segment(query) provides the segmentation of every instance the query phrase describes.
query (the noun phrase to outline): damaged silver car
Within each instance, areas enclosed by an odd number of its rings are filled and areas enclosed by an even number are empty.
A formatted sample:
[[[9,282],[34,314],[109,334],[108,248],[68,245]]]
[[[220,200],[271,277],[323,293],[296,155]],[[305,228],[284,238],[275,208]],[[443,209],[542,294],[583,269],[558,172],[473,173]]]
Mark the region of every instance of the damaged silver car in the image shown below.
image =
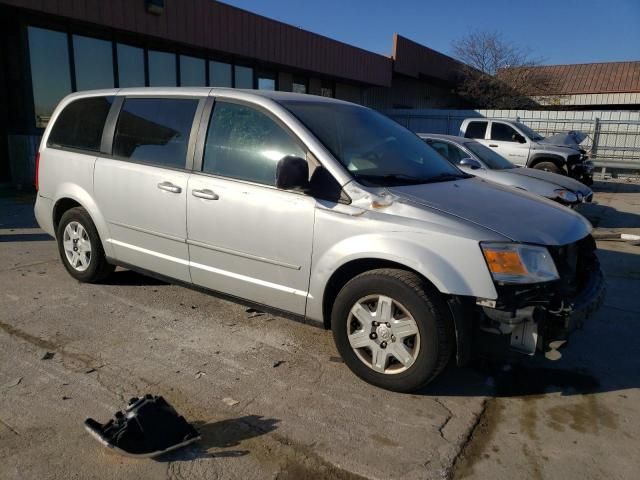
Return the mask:
[[[513,187],[533,193],[573,208],[583,203],[590,203],[593,199],[593,193],[591,189],[579,181],[566,176],[538,169],[518,167],[491,149],[471,139],[447,135],[421,133],[417,134],[439,153],[462,170],[468,173],[499,184]]]
[[[38,155],[36,217],[41,227],[56,238],[62,263],[71,276],[83,282],[101,282],[118,265],[278,312],[331,329],[338,349],[351,371],[370,383],[395,391],[413,391],[432,381],[455,355],[458,365],[467,364],[489,335],[502,348],[531,354],[545,350],[551,341],[566,338],[602,301],[604,286],[589,223],[582,216],[558,204],[466,174],[451,164],[413,133],[371,109],[338,100],[291,93],[201,88],[145,88],[84,92],[68,96],[58,105],[44,134]]]

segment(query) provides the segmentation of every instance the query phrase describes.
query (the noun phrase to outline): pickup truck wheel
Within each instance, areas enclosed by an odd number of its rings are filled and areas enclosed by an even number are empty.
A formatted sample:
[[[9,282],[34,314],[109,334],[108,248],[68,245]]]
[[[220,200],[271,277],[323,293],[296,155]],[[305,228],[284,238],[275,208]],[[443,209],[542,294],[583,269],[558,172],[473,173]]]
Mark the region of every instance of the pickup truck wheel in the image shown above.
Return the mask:
[[[533,168],[550,172],[558,174],[564,174],[564,170],[558,167],[555,163],[547,161],[542,161],[534,166]]]
[[[107,262],[97,230],[87,211],[81,207],[75,207],[65,212],[59,222],[56,234],[60,257],[66,269],[72,277],[82,282],[93,283],[101,281],[114,271],[115,267]]]
[[[452,319],[445,303],[438,292],[419,276],[411,272],[395,269],[377,269],[360,274],[348,282],[337,295],[332,312],[332,330],[336,345],[346,364],[357,376],[370,383],[383,388],[400,392],[411,392],[429,383],[445,368],[451,356],[454,340]]]

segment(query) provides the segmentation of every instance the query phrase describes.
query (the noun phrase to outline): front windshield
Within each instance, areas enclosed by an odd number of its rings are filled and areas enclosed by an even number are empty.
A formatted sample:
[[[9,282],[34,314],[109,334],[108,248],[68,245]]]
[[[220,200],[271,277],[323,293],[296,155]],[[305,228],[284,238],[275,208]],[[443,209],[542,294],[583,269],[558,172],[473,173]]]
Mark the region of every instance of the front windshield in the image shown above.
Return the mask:
[[[309,129],[358,181],[366,185],[385,186],[406,185],[467,178],[468,176],[452,165],[416,135],[389,118],[370,109],[355,105],[325,102],[303,101],[282,101],[281,103]]]
[[[495,170],[510,169],[516,167],[506,159],[489,148],[477,142],[465,142],[465,147],[475,154],[479,159],[487,165],[489,169]]]
[[[530,140],[537,141],[543,140],[543,137],[538,133],[529,127],[519,122],[514,123],[518,126],[518,127]]]

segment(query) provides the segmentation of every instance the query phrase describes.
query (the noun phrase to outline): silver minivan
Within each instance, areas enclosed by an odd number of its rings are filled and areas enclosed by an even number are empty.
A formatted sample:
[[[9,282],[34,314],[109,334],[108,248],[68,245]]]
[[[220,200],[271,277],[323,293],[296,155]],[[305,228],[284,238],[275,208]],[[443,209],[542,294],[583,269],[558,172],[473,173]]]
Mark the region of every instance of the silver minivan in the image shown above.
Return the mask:
[[[398,391],[413,391],[434,379],[454,356],[461,366],[486,344],[530,354],[550,348],[550,342],[563,339],[598,306],[605,291],[589,223],[582,216],[555,203],[464,174],[415,135],[383,115],[362,106],[312,95],[203,88],[143,88],[84,92],[66,97],[57,107],[43,136],[38,156],[36,216],[41,227],[56,238],[62,262],[72,277],[84,282],[100,282],[118,265],[189,286],[203,288],[260,308],[274,310],[331,329],[340,355],[356,375],[378,386]]]

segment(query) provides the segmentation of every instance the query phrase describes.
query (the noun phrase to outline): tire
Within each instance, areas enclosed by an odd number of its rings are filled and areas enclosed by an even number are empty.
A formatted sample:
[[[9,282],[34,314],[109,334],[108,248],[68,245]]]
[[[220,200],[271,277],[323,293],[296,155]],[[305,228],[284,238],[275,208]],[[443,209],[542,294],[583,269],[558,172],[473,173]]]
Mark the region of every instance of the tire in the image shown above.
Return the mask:
[[[70,275],[81,282],[90,283],[97,283],[104,279],[114,271],[115,267],[107,262],[100,238],[96,228],[88,212],[83,207],[76,207],[68,210],[63,214],[57,228],[56,235],[59,253],[63,264]],[[72,252],[70,247],[74,248]]]
[[[549,161],[543,161],[541,162],[536,164],[533,168],[546,171],[553,173],[560,174],[564,175],[565,174],[564,169],[563,169],[559,167],[554,163]]]
[[[349,281],[337,295],[332,311],[331,326],[337,348],[348,367],[359,377],[367,382],[382,388],[399,392],[412,392],[431,382],[445,367],[451,357],[454,341],[453,321],[446,304],[440,295],[430,284],[414,273],[397,269],[377,269],[360,274]],[[373,318],[383,319],[391,317],[389,329],[368,321]],[[391,315],[386,315],[381,306],[392,304]],[[373,349],[377,351],[375,359],[386,358],[378,362],[374,361]],[[415,334],[405,337],[414,330],[411,321],[417,330]],[[407,352],[413,358],[408,361]],[[384,341],[387,347],[382,347]]]

